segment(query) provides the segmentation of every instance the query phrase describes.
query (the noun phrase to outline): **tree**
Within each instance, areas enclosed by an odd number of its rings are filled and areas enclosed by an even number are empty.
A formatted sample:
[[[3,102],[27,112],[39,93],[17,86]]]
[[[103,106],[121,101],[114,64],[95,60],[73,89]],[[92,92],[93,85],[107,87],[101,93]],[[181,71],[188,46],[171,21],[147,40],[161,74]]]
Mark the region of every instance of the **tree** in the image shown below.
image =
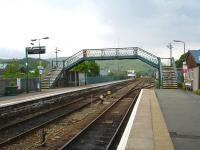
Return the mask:
[[[183,53],[177,61],[175,61],[177,69],[178,68],[182,68],[183,62],[187,60],[186,59],[188,53],[185,53],[184,55]]]
[[[14,58],[12,62],[12,63],[9,64],[5,71],[3,75],[4,78],[17,78],[19,75],[19,70],[21,66],[20,65]]]
[[[15,59],[13,59],[12,62],[9,63],[8,66],[3,74],[3,77],[6,78],[21,78],[25,77],[26,69],[23,65],[24,64],[21,64],[19,60]],[[29,78],[34,78],[39,77],[39,70],[37,69],[32,69],[33,72],[29,72]]]
[[[99,72],[100,68],[97,63],[93,60],[89,61],[85,61],[82,63],[76,66],[71,70],[74,71],[80,72],[84,73],[87,73],[88,76],[95,76],[99,75]]]

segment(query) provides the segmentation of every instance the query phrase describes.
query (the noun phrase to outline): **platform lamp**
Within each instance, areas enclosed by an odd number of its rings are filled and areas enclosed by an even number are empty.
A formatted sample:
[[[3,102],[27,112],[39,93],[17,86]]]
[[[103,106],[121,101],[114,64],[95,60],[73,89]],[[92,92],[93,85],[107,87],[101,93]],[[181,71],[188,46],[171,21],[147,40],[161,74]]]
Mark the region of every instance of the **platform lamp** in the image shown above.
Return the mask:
[[[172,40],[175,42],[183,43],[184,49],[184,57],[183,64],[181,65],[186,65],[186,61],[185,48],[185,42],[184,41],[176,40]],[[183,74],[184,78],[184,83],[186,78],[185,74]]]
[[[185,53],[185,42],[184,41],[176,40],[172,40],[175,42],[183,43],[184,47],[184,55]]]
[[[172,40],[175,42],[179,43],[183,43],[184,49],[184,56],[185,54],[185,42],[184,41],[176,40]],[[183,64],[186,60],[186,57],[184,57],[184,61]]]
[[[39,41],[39,48],[40,46],[40,40],[45,39],[49,39],[49,37],[46,37],[38,39],[33,39],[31,40],[32,42]],[[39,61],[40,59],[40,53],[39,55]]]

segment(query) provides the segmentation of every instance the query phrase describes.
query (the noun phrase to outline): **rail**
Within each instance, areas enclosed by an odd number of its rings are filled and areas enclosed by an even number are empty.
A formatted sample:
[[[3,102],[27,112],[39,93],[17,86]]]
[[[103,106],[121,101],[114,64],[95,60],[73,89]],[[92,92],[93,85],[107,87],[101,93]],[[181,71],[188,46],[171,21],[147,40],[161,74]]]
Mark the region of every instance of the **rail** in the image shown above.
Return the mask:
[[[9,124],[5,126],[0,127],[0,147],[9,143],[12,142],[17,139],[22,138],[22,136],[26,135],[42,127],[46,126],[46,125],[56,121],[64,116],[68,115],[85,107],[91,104],[90,96],[88,97],[89,93],[85,91],[85,92],[80,95],[81,96],[77,101],[75,98],[68,102],[68,100],[65,104],[63,103],[59,105],[52,108],[48,109],[42,113],[36,114],[37,115],[31,114],[34,115],[30,118],[22,119],[20,122]],[[90,94],[99,95],[98,93],[100,92],[104,93],[109,89],[113,89],[111,90],[116,91],[128,84],[129,84],[130,81],[126,81],[124,82],[115,83],[113,84],[99,87],[90,89]],[[96,101],[100,100],[98,95],[97,98],[93,98],[93,102]],[[16,129],[14,128],[19,128],[19,126],[23,126],[23,130]],[[60,97],[63,97],[63,94],[60,94]],[[12,131],[17,130],[14,132]],[[42,122],[41,120],[42,117]]]
[[[137,86],[142,82],[138,82],[135,86],[128,90],[124,95],[117,99],[118,100],[114,103],[101,114],[86,127],[78,134],[65,144],[64,146],[60,148],[60,150],[74,148],[78,148],[85,146],[84,148],[87,149],[86,145],[91,145],[87,148],[90,149],[94,148],[98,149],[109,149],[114,140],[115,137],[121,125],[125,118],[124,116],[125,115],[127,115],[127,110],[128,112],[134,103],[134,100],[130,100],[130,99],[124,100],[124,98],[126,99],[126,96],[131,94],[131,93],[136,90],[140,90]],[[101,130],[105,132],[100,133],[105,136],[104,138],[94,131],[99,131],[101,132]],[[115,114],[118,109],[119,111],[119,107],[123,107],[120,112],[120,115]],[[99,143],[98,144],[98,141],[102,139],[106,139],[106,142],[105,140]],[[92,133],[96,136],[89,137],[90,133]],[[136,99],[136,96],[131,95],[131,98],[135,97]],[[141,87],[141,84],[140,87],[141,89],[144,84],[143,82]],[[92,143],[88,143],[90,138]],[[107,124],[106,121],[110,121]],[[121,113],[124,114],[122,116]],[[85,139],[84,141],[83,143],[83,139]],[[97,141],[97,142],[96,144],[95,141]],[[106,130],[109,129],[108,131]],[[100,147],[95,147],[98,146]]]

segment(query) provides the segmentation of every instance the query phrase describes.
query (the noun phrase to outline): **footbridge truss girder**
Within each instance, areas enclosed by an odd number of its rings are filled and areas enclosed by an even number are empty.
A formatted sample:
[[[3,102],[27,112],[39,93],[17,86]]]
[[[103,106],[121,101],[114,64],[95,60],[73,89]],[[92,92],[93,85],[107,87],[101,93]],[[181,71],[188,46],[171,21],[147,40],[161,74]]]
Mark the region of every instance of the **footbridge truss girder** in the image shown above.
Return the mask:
[[[67,70],[82,62],[82,61],[89,60],[105,60],[124,59],[138,59],[158,69],[159,69],[159,57],[156,56],[138,47],[129,47],[125,48],[114,48],[96,49],[86,49],[82,50],[65,60],[64,64],[65,65],[60,67],[64,67],[65,70]]]

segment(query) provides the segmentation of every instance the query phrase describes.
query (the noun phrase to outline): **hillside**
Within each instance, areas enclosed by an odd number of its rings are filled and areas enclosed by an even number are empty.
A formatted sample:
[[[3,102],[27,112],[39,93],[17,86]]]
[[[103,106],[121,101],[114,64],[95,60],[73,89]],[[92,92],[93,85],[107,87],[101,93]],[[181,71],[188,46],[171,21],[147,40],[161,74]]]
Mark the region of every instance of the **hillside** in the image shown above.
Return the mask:
[[[118,71],[123,72],[129,70],[134,70],[138,73],[145,75],[151,75],[154,71],[156,69],[143,62],[139,60],[105,60],[103,61],[95,61],[99,64],[100,68],[101,69],[114,71],[114,72]]]
[[[112,72],[124,72],[128,70],[134,70],[138,73],[139,73],[143,75],[151,75],[154,71],[156,69],[139,60],[105,60],[103,61],[96,61],[97,63],[100,67],[100,69],[105,70],[109,70]],[[29,58],[29,66],[30,70],[32,69],[36,69],[39,64],[39,60],[34,58]],[[16,61],[21,65],[19,66],[25,66],[25,58],[23,59],[14,59]],[[13,59],[4,59],[0,59],[0,63],[12,63]],[[41,60],[43,65],[46,66],[50,61],[55,60],[50,58],[51,59]],[[65,57],[60,57],[62,58],[58,58],[58,60],[62,60],[67,58]]]

